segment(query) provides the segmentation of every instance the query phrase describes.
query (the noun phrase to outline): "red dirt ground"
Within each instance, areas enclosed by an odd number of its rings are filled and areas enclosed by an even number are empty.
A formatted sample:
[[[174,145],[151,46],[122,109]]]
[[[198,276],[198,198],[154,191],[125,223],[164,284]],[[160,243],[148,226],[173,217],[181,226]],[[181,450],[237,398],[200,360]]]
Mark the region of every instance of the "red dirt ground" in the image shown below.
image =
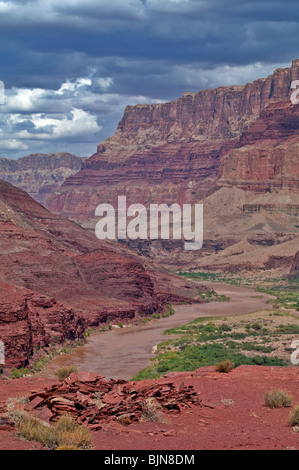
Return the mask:
[[[227,374],[215,372],[215,367],[205,367],[193,372],[183,373],[171,373],[166,376],[165,381],[172,379],[176,384],[193,385],[205,406],[195,406],[183,410],[181,414],[164,414],[164,422],[149,422],[135,423],[125,426],[113,421],[103,425],[103,429],[92,433],[94,445],[94,449],[105,450],[191,450],[228,449],[272,450],[299,449],[299,435],[287,422],[293,406],[299,404],[299,367],[278,367],[242,366]],[[52,385],[53,381],[43,378],[30,377],[10,381],[0,380],[0,411],[4,411],[7,398],[25,396],[34,391],[40,391]],[[36,449],[40,448],[39,444],[27,442],[18,438],[14,428],[0,425],[0,450],[13,449],[17,450]],[[293,395],[293,403],[291,408],[271,409],[265,406],[264,394],[275,387],[286,390]],[[150,381],[136,383],[136,388]]]

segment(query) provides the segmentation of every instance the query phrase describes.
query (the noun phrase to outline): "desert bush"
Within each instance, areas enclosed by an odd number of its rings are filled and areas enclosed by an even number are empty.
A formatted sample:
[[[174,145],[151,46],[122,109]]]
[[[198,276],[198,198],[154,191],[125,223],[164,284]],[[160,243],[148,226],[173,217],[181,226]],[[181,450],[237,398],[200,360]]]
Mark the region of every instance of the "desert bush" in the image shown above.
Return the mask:
[[[228,373],[233,370],[234,366],[234,364],[233,362],[229,360],[219,362],[216,366],[216,371],[224,373]]]
[[[51,426],[44,422],[25,413],[22,420],[17,425],[18,433],[27,440],[40,442],[42,445],[51,449],[74,448],[82,450],[91,448],[92,444],[91,437],[88,429],[87,428],[77,424],[71,416],[65,415],[60,417],[55,425]]]
[[[290,426],[294,426],[299,425],[299,405],[296,405],[292,411],[291,411],[288,423]]]
[[[142,412],[141,421],[156,422],[162,422],[164,421],[161,415],[161,407],[160,405],[155,398],[151,397],[146,399],[145,399],[142,405]]]
[[[279,389],[274,389],[269,392],[265,394],[265,404],[271,408],[276,408],[287,407],[291,406],[292,402],[292,397],[287,391]]]
[[[66,367],[62,368],[55,372],[55,374],[60,381],[62,381],[69,377],[71,373],[78,373],[78,371],[77,367],[73,366],[69,366],[71,367]]]

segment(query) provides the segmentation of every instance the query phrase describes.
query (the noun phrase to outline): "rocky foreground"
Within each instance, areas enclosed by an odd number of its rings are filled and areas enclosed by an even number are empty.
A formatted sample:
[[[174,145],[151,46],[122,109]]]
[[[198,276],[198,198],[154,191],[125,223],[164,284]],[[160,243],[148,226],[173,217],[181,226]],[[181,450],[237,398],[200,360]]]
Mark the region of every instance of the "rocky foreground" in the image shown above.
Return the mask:
[[[17,409],[23,409],[47,422],[54,422],[62,413],[69,413],[91,430],[94,449],[113,450],[142,449],[156,450],[177,449],[193,450],[212,449],[264,449],[283,450],[299,448],[299,439],[298,428],[286,424],[293,406],[299,404],[299,367],[285,367],[241,366],[229,373],[217,373],[214,367],[204,367],[193,372],[169,373],[162,379],[139,382],[131,382],[110,380],[88,373],[73,374],[62,383],[35,377],[29,377],[10,381],[0,380],[0,449],[38,449],[42,447],[37,443],[24,441],[19,438],[10,420],[5,415],[7,405],[14,397]],[[265,405],[264,394],[275,388],[280,388],[289,392],[293,397],[292,407],[287,408],[271,409]],[[154,399],[156,404],[154,420],[143,414],[145,402],[149,399]]]

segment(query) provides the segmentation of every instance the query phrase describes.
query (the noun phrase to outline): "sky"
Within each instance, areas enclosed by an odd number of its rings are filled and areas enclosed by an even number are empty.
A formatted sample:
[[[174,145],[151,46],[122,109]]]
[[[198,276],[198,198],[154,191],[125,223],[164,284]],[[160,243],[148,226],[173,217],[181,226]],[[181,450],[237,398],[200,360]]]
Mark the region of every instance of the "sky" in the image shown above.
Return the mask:
[[[299,30],[299,0],[274,1],[270,0],[28,0],[0,0],[0,86],[0,157],[17,158],[33,153],[70,152],[80,156],[91,156],[100,142],[114,133],[126,105],[163,102],[179,98],[184,92],[235,84],[243,84],[271,74],[277,67],[290,67],[292,59],[299,58],[298,44]]]

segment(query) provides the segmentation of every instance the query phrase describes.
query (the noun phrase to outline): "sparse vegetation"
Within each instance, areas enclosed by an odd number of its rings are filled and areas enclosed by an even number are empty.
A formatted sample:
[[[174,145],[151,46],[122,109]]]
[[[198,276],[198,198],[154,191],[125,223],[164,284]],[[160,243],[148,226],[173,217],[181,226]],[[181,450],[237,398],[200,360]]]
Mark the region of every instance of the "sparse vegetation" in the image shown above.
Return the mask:
[[[71,373],[78,373],[78,371],[77,367],[73,366],[69,366],[71,367],[64,367],[56,371],[55,374],[57,376],[58,380],[62,381],[69,377]]]
[[[162,317],[165,318],[170,316],[174,314],[175,313],[174,309],[171,305],[167,305],[167,309],[163,314],[162,312]]]
[[[273,317],[271,309],[260,312],[228,317],[213,317],[199,318],[185,325],[167,330],[164,334],[171,337],[158,345],[156,356],[152,358],[152,364],[135,376],[133,380],[140,380],[160,377],[170,371],[190,371],[205,366],[217,365],[217,363],[228,360],[234,363],[236,367],[244,364],[257,365],[286,366],[290,364],[290,344],[297,336],[297,329],[299,325],[299,319],[291,316]]]
[[[209,291],[205,292],[199,291],[199,296],[203,299],[208,303],[209,302],[216,301],[220,302],[229,301],[230,299],[229,297],[222,294],[218,294],[218,293],[213,291]]]
[[[265,403],[268,407],[273,408],[290,407],[292,403],[293,398],[287,391],[279,389],[274,389],[265,394]]]
[[[164,420],[161,414],[161,408],[159,404],[155,398],[154,397],[150,397],[146,399],[145,399],[143,404],[142,407],[142,412],[141,421],[156,422],[164,422]]]
[[[290,417],[288,423],[290,426],[294,426],[299,425],[299,405],[296,405],[292,411],[291,410]]]

